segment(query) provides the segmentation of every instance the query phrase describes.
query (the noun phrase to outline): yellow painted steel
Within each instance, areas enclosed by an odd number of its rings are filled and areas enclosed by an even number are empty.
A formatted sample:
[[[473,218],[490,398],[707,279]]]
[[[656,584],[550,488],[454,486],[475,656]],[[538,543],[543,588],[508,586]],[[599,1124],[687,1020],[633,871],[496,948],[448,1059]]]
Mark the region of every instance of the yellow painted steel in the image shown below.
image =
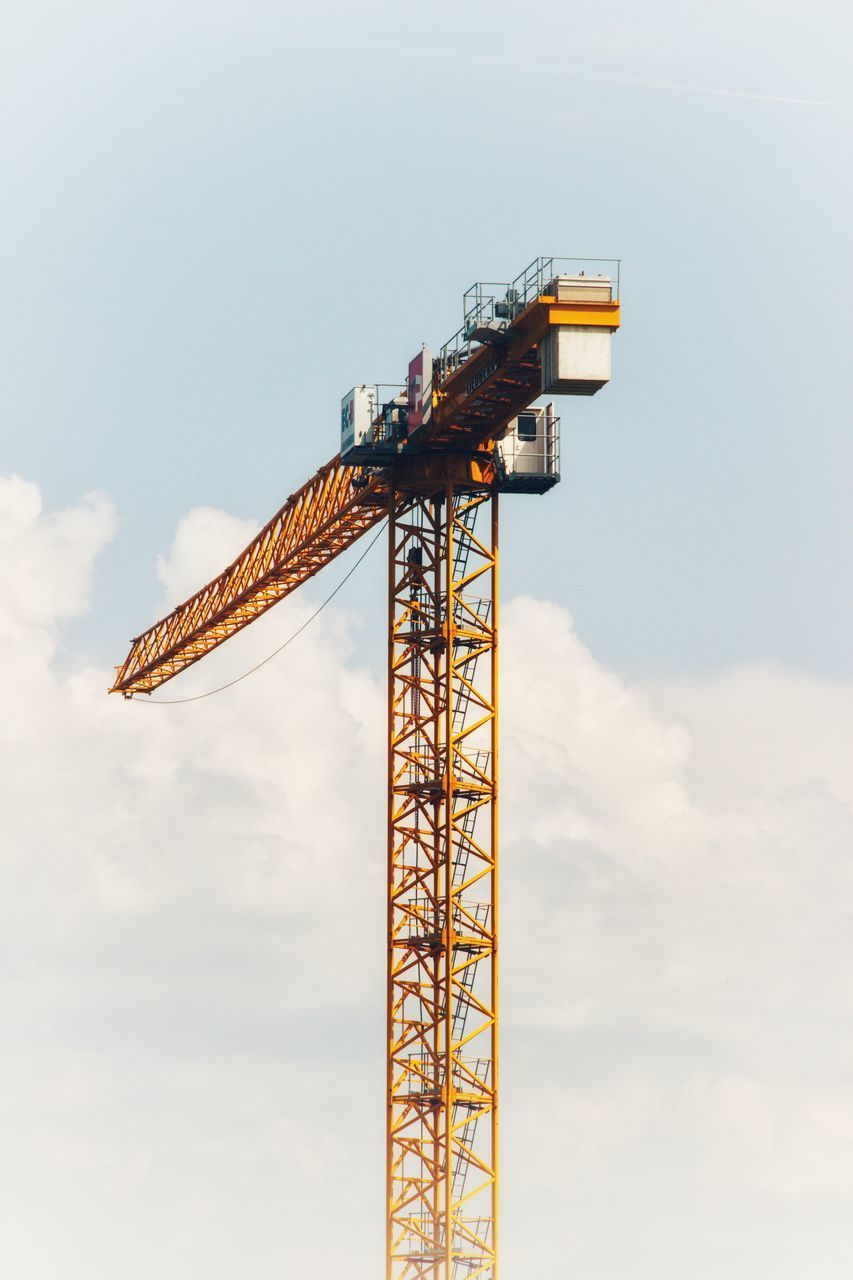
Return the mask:
[[[547,317],[549,326],[580,325],[594,327],[605,327],[611,330],[617,329],[620,324],[620,308],[618,303],[608,303],[579,305],[570,303],[561,303],[542,298],[539,302],[548,302]]]
[[[487,449],[492,433],[537,397],[539,389],[537,345],[550,327],[571,324],[618,328],[620,320],[619,303],[562,302],[542,294],[513,322],[505,349],[480,348],[435,394],[433,427],[424,439],[432,454],[402,454],[388,471],[361,478],[335,456],[290,498],[235,561],[215,579],[132,641],[130,652],[118,671],[111,692],[149,693],[211,651],[310,578],[385,516],[394,485],[426,489],[450,466],[460,478],[473,466],[483,484],[493,479]],[[480,366],[483,371],[474,380],[466,370]]]
[[[497,498],[486,486],[459,485],[449,478],[431,494],[415,496],[391,518],[389,540],[389,702],[387,1199],[386,1280],[459,1280],[460,1276],[497,1280],[497,658]]]
[[[386,516],[388,509],[388,480],[376,476],[365,485],[357,486],[352,468],[342,466],[338,456],[323,467],[291,497],[227,569],[165,617],[132,641],[130,652],[118,671],[111,692],[121,692],[126,696],[153,691],[239,631],[311,577]]]
[[[501,344],[476,347],[463,362],[445,366],[434,395],[432,422],[393,458],[359,472],[334,458],[296,491],[230,567],[134,640],[111,692],[149,693],[215,648],[310,578],[383,518],[389,517],[387,1048],[386,1280],[498,1280],[498,503],[492,445],[502,427],[538,397],[541,385],[538,346],[550,327],[571,324],[618,328],[620,304],[564,302],[540,294],[512,321]]]

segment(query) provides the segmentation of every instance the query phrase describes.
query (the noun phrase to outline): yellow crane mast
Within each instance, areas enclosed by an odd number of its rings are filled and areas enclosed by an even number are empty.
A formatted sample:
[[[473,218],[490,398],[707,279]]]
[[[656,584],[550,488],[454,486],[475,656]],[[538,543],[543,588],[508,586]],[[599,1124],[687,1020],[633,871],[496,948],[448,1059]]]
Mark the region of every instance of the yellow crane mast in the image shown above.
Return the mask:
[[[619,327],[619,269],[616,261],[538,258],[512,282],[474,284],[464,296],[463,325],[434,358],[426,347],[410,362],[407,383],[388,388],[359,385],[342,401],[341,452],[295,493],[228,568],[135,640],[110,692],[149,694],[269,609],[381,521],[388,521],[388,754],[386,1280],[498,1280],[498,494],[544,492],[559,481],[559,421],[546,395],[591,395],[610,378],[610,334]]]

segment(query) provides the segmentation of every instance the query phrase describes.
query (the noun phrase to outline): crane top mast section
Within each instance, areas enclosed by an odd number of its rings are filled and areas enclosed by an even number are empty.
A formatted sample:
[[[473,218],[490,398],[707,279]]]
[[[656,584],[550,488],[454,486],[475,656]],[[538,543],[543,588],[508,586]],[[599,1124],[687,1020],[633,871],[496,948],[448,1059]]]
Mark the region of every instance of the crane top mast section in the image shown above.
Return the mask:
[[[616,261],[538,258],[512,282],[475,285],[465,293],[463,325],[434,360],[426,347],[410,364],[408,383],[383,403],[373,388],[357,388],[344,399],[343,449],[292,496],[228,568],[162,619],[135,638],[111,690],[127,697],[152,691],[200,659],[315,574],[404,501],[404,495],[440,488],[449,474],[478,486],[541,492],[559,479],[555,421],[552,408],[533,410],[524,426],[524,412],[541,394],[591,395],[610,379],[609,337],[619,325],[619,275]]]

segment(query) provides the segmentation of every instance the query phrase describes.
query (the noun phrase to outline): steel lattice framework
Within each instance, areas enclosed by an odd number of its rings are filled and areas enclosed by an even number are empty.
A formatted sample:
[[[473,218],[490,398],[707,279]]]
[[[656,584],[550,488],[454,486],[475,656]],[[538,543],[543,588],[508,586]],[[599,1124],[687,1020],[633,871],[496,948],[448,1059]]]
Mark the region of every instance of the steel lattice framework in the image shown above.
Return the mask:
[[[497,752],[498,491],[543,492],[560,478],[553,449],[546,474],[522,465],[511,477],[500,445],[511,423],[546,390],[555,394],[591,394],[609,378],[609,345],[605,365],[561,369],[561,342],[569,336],[581,365],[619,325],[620,308],[609,277],[586,276],[576,260],[536,259],[511,283],[473,286],[465,295],[463,326],[422,371],[430,388],[417,408],[410,378],[408,429],[384,434],[386,405],[370,426],[374,436],[364,457],[335,457],[294,493],[229,567],[134,640],[110,692],[149,694],[282,600],[387,516],[389,522],[388,785],[388,894],[386,1280],[498,1280],[498,933]]]
[[[152,691],[224,642],[310,578],[384,518],[388,510],[388,483],[374,476],[366,485],[356,486],[352,469],[342,465],[338,456],[325,465],[290,498],[229,567],[216,578],[131,642],[131,648],[123,666],[118,669],[114,690],[128,694]]]
[[[387,1243],[387,1280],[497,1279],[497,495],[448,480],[440,491],[412,500],[390,519],[389,785]]]

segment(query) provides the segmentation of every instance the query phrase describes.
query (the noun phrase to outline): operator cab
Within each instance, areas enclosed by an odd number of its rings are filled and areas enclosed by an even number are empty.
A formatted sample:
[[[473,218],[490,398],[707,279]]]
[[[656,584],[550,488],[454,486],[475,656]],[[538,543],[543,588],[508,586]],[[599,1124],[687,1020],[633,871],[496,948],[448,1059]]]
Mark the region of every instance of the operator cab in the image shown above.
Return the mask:
[[[495,446],[495,458],[499,492],[543,493],[559,482],[559,419],[555,414],[553,404],[528,408],[510,421]]]

